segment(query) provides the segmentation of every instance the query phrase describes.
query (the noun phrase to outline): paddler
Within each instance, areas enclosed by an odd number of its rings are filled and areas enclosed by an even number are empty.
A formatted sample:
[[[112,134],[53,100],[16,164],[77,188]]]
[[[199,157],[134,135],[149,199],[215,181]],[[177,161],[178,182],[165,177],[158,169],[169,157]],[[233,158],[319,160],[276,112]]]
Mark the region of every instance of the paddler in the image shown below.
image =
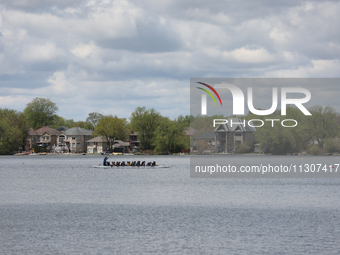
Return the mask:
[[[104,166],[108,165],[107,164],[107,159],[109,159],[105,156],[103,163]]]

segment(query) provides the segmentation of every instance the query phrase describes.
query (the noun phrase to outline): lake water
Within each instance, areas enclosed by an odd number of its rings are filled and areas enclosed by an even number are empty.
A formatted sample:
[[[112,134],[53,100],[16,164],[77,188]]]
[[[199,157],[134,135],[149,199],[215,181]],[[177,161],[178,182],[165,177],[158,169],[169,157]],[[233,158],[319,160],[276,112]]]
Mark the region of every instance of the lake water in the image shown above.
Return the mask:
[[[113,168],[103,169],[91,167],[102,163],[103,156],[1,156],[0,164],[0,254],[141,254],[145,253],[164,254],[340,254],[340,179],[218,179],[190,178],[189,163],[189,156],[112,156],[108,160],[136,160],[155,161],[163,165],[171,165],[171,168],[127,169]],[[287,156],[286,160],[290,163],[301,159]],[[272,159],[263,157],[264,162]],[[331,159],[340,161],[338,156]],[[240,156],[240,160],[248,160]]]

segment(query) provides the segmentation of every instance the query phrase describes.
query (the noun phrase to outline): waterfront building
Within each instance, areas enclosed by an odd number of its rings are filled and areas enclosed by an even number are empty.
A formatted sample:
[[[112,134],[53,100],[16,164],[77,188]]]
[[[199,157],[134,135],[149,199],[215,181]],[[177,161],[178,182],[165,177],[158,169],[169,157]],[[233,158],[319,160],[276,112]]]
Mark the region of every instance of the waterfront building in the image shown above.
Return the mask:
[[[193,140],[192,152],[207,153],[214,153],[215,151],[215,142],[216,144],[215,133],[213,132],[206,132],[202,134],[193,138]]]
[[[136,152],[138,150],[140,141],[138,140],[138,136],[137,132],[131,131],[131,134],[129,134],[129,148],[131,152]]]
[[[92,138],[92,130],[89,130],[77,127],[66,129],[68,128],[62,128],[61,131],[52,128],[48,126],[46,126],[36,130],[30,129],[28,132],[25,147],[26,152],[36,146],[42,147],[47,149],[45,150],[52,153],[58,147],[58,151],[69,152],[87,152],[87,141]]]
[[[103,136],[98,136],[96,137],[91,139],[87,141],[87,153],[97,153],[108,152],[109,150],[109,145],[106,138]],[[129,152],[130,150],[130,143],[119,140],[114,140],[112,147],[113,151],[122,152]]]
[[[34,148],[37,144],[37,146],[46,148],[47,151],[51,151],[53,146],[57,145],[57,135],[59,132],[58,130],[45,126],[43,127],[33,131],[32,127],[28,132],[25,146],[25,150],[27,151],[32,148]]]
[[[234,152],[237,146],[242,144],[249,143],[252,148],[254,147],[255,138],[254,133],[256,130],[252,122],[248,123],[247,121],[236,118],[229,118],[227,123],[221,124],[214,130],[215,136],[215,153],[230,153]]]
[[[108,144],[106,138],[102,136],[97,136],[87,141],[87,153],[101,153],[107,150]]]
[[[75,153],[83,153],[87,151],[87,141],[91,139],[92,139],[92,130],[90,130],[78,127],[74,127],[65,130],[58,133],[58,147],[59,147],[64,151]]]
[[[255,139],[254,132],[256,132],[256,128],[252,127],[254,125],[250,120],[249,124],[247,121],[236,118],[229,118],[225,124],[221,124],[213,131],[204,133],[200,135],[193,138],[193,142],[191,148],[191,152],[208,153],[233,153],[238,145],[249,143],[253,151],[254,147]]]

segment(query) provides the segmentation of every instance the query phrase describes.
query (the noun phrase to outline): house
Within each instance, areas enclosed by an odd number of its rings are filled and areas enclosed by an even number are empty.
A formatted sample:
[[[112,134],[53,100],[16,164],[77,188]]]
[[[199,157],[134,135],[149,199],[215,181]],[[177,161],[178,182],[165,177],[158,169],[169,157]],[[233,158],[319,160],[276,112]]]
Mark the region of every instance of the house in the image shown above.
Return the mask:
[[[58,130],[51,128],[47,126],[45,126],[41,128],[33,131],[32,127],[28,132],[25,146],[25,150],[29,151],[28,150],[36,146],[45,147],[47,151],[51,151],[53,148],[57,143],[57,135],[59,132]]]
[[[106,150],[108,146],[106,139],[106,138],[101,136],[97,136],[97,137],[91,139],[87,141],[87,153],[100,153],[106,151]]]
[[[28,150],[36,146],[45,147],[47,151],[54,151],[56,148],[58,151],[75,152],[84,152],[87,150],[86,145],[87,140],[92,139],[92,130],[87,130],[82,128],[76,127],[68,129],[69,128],[63,127],[60,129],[61,131],[46,126],[36,130],[30,129],[28,132],[25,146],[25,150],[29,151]]]
[[[206,153],[211,153],[215,152],[215,133],[213,132],[207,132],[193,138],[193,143],[191,147],[191,151],[193,152]]]
[[[253,126],[253,122],[249,122],[236,118],[229,118],[225,124],[222,124],[215,128],[214,132],[207,132],[193,138],[193,142],[191,146],[191,152],[208,153],[230,153],[234,152],[237,146],[242,144],[249,143],[254,149],[255,138],[254,133],[256,130]]]
[[[138,150],[140,141],[138,140],[138,136],[137,132],[131,131],[131,134],[129,136],[129,148],[131,152],[136,152]]]
[[[124,142],[120,140],[114,140],[113,146],[113,150],[116,152],[129,152],[130,150],[130,142]]]
[[[35,147],[37,141],[39,141],[39,139],[38,135],[33,128],[30,128],[27,134],[27,136],[25,146],[25,150],[27,151]]]
[[[87,152],[90,153],[100,153],[105,152],[109,150],[109,146],[107,141],[105,137],[101,136],[97,136],[97,137],[91,139],[87,141]],[[131,150],[129,149],[130,143],[128,142],[124,142],[120,140],[114,140],[113,145],[113,149],[114,151],[125,152]]]
[[[87,141],[91,139],[92,139],[92,130],[90,130],[78,127],[74,127],[65,130],[58,133],[58,147],[60,147],[63,151],[74,152],[86,152],[87,150]]]
[[[256,132],[255,127],[250,126],[249,123],[253,125],[251,121],[248,123],[247,121],[236,118],[229,118],[227,123],[219,125],[214,131],[215,135],[215,153],[230,153],[235,151],[236,147],[241,144],[248,143],[253,147],[255,140],[254,132]]]

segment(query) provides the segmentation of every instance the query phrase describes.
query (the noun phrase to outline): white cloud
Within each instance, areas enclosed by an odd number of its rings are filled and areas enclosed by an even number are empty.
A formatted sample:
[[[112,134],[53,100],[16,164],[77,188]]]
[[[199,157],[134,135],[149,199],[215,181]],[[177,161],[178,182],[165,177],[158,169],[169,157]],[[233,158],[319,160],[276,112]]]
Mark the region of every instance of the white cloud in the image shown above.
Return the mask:
[[[62,49],[55,46],[54,43],[45,43],[47,44],[39,45],[26,45],[23,47],[21,56],[23,61],[32,62],[51,61],[57,58],[61,58],[65,55]]]
[[[81,44],[77,46],[77,47],[71,50],[71,51],[76,57],[81,58],[85,58],[87,57],[96,50],[95,46],[92,41],[92,43],[88,44]]]
[[[77,91],[77,87],[72,84],[65,79],[65,74],[62,72],[55,72],[52,77],[49,78],[48,81],[51,85],[47,87],[43,88],[46,94],[50,94],[56,96],[63,96],[67,98],[71,98],[74,97],[74,96]]]
[[[66,1],[49,1],[35,0],[30,4],[4,0],[0,8],[0,84],[4,105],[13,106],[12,101],[19,98],[25,103],[37,96],[52,98],[59,106],[60,114],[68,118],[85,119],[88,113],[95,111],[127,116],[138,106],[145,106],[158,109],[169,116],[188,113],[189,77],[339,77],[340,45],[340,36],[337,32],[340,21],[340,4],[336,2],[288,2],[283,5],[269,1],[262,1],[268,8],[262,8],[258,5],[244,6],[244,2],[230,1],[217,1],[213,4],[203,1],[154,1],[97,0],[72,2]],[[14,108],[22,110],[23,104]]]
[[[248,49],[243,47],[230,52],[224,52],[223,54],[224,58],[230,58],[236,61],[244,63],[259,63],[270,62],[274,60],[274,57],[270,54],[269,54],[267,50],[263,48],[257,49]]]
[[[30,98],[25,95],[13,95],[9,96],[0,96],[0,108],[17,109],[18,107],[23,110],[26,106],[31,100]]]
[[[66,11],[64,12],[73,14],[77,13],[81,13],[81,10],[78,8],[71,8],[69,7],[64,10]]]
[[[275,27],[270,31],[269,36],[271,39],[275,40],[276,43],[280,44],[284,44],[288,42],[291,38],[291,34],[286,30],[285,30],[282,28]]]
[[[56,16],[50,13],[27,13],[20,11],[4,9],[2,13],[6,26],[14,28],[15,27],[20,27],[29,30],[33,33],[32,35],[43,38],[51,36],[55,38],[59,36],[65,37],[84,36],[88,38],[93,38],[97,37],[102,38],[118,38],[131,37],[136,35],[136,18],[140,17],[139,10],[132,5],[125,1],[118,1],[108,6],[94,6],[87,17],[76,17],[68,18]]]
[[[266,72],[265,77],[291,78],[299,78],[318,77],[322,78],[335,77],[339,77],[340,71],[340,65],[339,60],[312,60],[309,66],[299,66],[298,68],[289,70],[285,69],[286,70],[279,70]]]

